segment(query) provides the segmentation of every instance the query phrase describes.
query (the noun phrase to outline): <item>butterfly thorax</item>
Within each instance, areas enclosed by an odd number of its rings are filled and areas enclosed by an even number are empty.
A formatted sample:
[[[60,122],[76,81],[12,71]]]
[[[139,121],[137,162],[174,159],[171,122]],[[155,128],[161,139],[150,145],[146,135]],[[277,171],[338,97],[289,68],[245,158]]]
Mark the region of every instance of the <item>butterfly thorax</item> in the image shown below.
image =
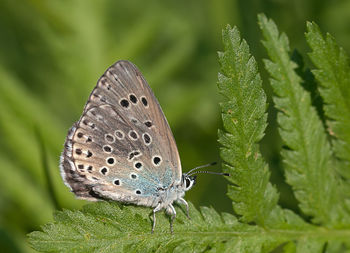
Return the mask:
[[[159,203],[160,204],[160,208],[165,208],[169,205],[173,203],[175,201],[185,196],[185,188],[183,182],[179,182],[181,183],[175,183],[170,186],[167,188],[158,188],[158,195],[157,199],[152,207],[156,207]]]
[[[183,174],[180,182],[172,184],[172,185],[167,188],[158,188],[159,195],[159,199],[157,203],[161,203],[162,208],[166,208],[168,205],[173,203],[173,202],[183,198],[185,194],[185,192],[189,190],[193,187],[196,182],[196,177],[194,176],[189,176],[185,174]]]

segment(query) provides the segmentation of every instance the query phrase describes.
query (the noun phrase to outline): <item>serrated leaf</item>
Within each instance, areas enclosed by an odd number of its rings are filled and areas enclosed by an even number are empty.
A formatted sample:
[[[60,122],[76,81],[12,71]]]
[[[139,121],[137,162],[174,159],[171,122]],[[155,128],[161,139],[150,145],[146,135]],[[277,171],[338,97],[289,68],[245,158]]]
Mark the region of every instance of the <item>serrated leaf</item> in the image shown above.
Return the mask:
[[[256,143],[262,139],[267,124],[266,120],[267,116],[266,111],[267,106],[266,101],[266,96],[262,88],[262,82],[259,74],[257,70],[257,65],[254,58],[250,55],[247,43],[241,39],[237,28],[231,29],[228,25],[223,31],[224,52],[219,53],[219,60],[221,68],[218,78],[218,82],[219,92],[224,95],[224,100],[221,104],[223,124],[225,131],[219,131],[219,141],[223,147],[221,149],[221,156],[225,163],[223,168],[231,174],[229,180],[234,184],[229,187],[228,195],[233,201],[233,207],[236,213],[242,216],[241,220],[245,222],[255,222],[260,225],[265,225],[269,223],[269,216],[273,209],[277,207],[278,195],[275,188],[271,186],[269,181],[270,173],[267,165],[262,158],[257,144]]]
[[[215,252],[269,252],[289,241],[299,241],[307,243],[314,241],[324,241],[331,236],[336,239],[343,240],[350,231],[320,230],[311,226],[302,226],[298,229],[289,228],[283,229],[264,228],[239,222],[236,218],[230,214],[221,215],[212,208],[202,207],[200,213],[190,202],[190,211],[191,219],[187,218],[184,211],[177,207],[177,217],[174,224],[174,233],[170,234],[168,217],[160,212],[157,216],[157,224],[155,233],[151,234],[151,224],[150,217],[151,209],[142,207],[124,206],[114,202],[100,202],[87,205],[80,211],[65,210],[56,212],[54,216],[55,222],[42,227],[42,232],[36,231],[29,234],[29,244],[38,251],[43,252],[153,252],[200,252],[204,251]],[[282,217],[282,214],[273,213]]]
[[[350,72],[349,59],[345,51],[337,45],[334,38],[329,33],[324,37],[318,27],[315,23],[307,23],[307,29],[306,38],[309,45],[313,51],[309,55],[312,61],[318,69],[312,71],[320,85],[319,91],[325,103],[324,108],[325,114],[327,118],[328,131],[331,137],[335,155],[339,159],[338,168],[340,173],[350,181],[350,92]]]
[[[279,34],[277,27],[272,20],[268,20],[264,15],[259,15],[259,24],[265,39],[263,43],[266,48],[271,60],[265,60],[265,66],[272,78],[270,82],[275,94],[274,101],[275,105],[279,110],[278,116],[279,130],[281,136],[287,148],[283,149],[282,154],[284,161],[287,182],[292,186],[294,193],[300,204],[300,208],[305,214],[313,217],[313,221],[316,225],[320,223],[335,226],[339,225],[345,214],[341,202],[339,198],[340,194],[338,186],[340,182],[335,173],[331,150],[325,131],[315,109],[311,104],[310,94],[302,88],[300,77],[294,72],[297,66],[295,62],[291,61],[289,55],[289,42],[287,37],[284,33]]]
[[[30,243],[34,249],[44,252],[50,251],[69,252],[125,252],[129,251],[140,252],[149,252],[153,251],[162,252],[184,252],[203,251],[208,247],[225,249],[235,247],[246,249],[252,246],[248,241],[247,233],[251,237],[260,238],[259,243],[254,246],[261,245],[272,238],[261,237],[261,228],[240,223],[235,219],[231,222],[233,216],[226,214],[226,222],[213,208],[203,207],[199,213],[190,203],[190,213],[192,218],[189,220],[181,209],[177,208],[177,217],[174,224],[174,235],[169,232],[169,219],[163,214],[157,215],[157,224],[155,233],[151,235],[150,209],[146,208],[130,206],[122,206],[116,203],[100,202],[86,205],[82,211],[73,211],[67,210],[56,212],[54,223],[43,226],[43,232],[32,232],[29,236]]]

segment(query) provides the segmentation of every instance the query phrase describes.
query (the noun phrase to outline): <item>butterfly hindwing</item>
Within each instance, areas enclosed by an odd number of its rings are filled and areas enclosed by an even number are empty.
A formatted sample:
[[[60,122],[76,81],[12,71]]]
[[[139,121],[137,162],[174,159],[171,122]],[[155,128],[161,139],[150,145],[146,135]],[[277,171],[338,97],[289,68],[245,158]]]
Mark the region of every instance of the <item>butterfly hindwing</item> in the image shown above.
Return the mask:
[[[61,171],[67,184],[77,196],[86,199],[105,198],[145,205],[151,205],[152,199],[157,192],[158,187],[167,187],[172,183],[181,181],[181,166],[177,147],[170,128],[157,100],[139,70],[131,63],[127,61],[118,61],[103,74],[91,94],[80,119],[72,128],[67,137],[61,160]]]

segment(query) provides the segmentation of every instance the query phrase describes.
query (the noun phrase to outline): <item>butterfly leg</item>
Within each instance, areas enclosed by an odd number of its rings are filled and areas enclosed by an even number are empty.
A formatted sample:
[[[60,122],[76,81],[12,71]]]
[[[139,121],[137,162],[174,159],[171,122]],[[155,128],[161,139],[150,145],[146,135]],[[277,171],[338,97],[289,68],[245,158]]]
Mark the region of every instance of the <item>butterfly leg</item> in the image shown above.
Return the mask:
[[[173,221],[175,220],[176,216],[176,211],[172,204],[169,204],[167,207],[166,211],[170,216],[171,214],[170,227],[171,234],[173,234]]]
[[[191,219],[189,215],[189,206],[186,200],[182,198],[179,198],[177,201],[178,203],[183,204],[186,206],[186,214],[188,219]]]
[[[153,210],[153,224],[152,228],[151,233],[154,233],[154,231],[156,223],[156,217],[155,213],[161,210],[160,206],[161,204],[162,203],[158,203],[158,204]]]

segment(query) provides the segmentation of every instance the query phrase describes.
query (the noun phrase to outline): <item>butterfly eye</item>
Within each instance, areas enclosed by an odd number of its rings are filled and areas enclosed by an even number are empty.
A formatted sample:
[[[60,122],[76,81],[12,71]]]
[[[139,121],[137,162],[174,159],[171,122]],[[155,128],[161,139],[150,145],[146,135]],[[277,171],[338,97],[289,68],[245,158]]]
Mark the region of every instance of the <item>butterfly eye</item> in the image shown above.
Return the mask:
[[[185,176],[184,180],[185,186],[185,191],[188,191],[189,190],[195,185],[196,181],[196,176]]]
[[[188,178],[186,178],[185,182],[186,180],[186,188],[189,188],[191,185],[191,180]]]

